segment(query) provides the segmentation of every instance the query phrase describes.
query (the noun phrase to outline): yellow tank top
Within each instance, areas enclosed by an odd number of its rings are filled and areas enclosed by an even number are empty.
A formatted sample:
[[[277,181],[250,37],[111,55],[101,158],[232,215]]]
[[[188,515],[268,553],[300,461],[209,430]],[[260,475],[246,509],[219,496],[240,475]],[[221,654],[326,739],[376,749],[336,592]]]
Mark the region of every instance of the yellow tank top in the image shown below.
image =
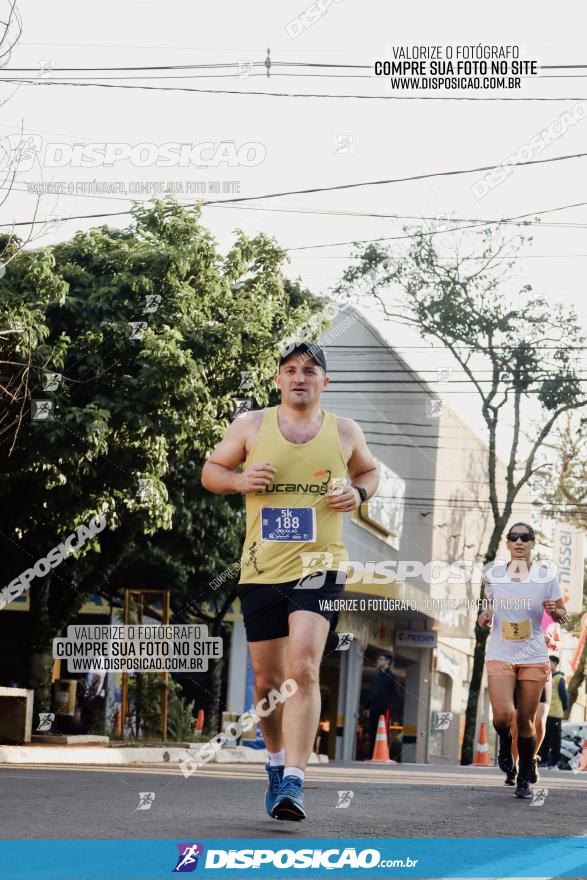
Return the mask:
[[[244,467],[268,461],[277,469],[273,482],[262,491],[246,494],[246,535],[243,547],[240,583],[285,583],[319,570],[335,570],[340,562],[349,558],[342,540],[343,514],[328,507],[325,502],[328,484],[332,479],[344,484],[347,470],[339,439],[336,417],[331,411],[324,411],[323,424],[315,437],[305,443],[298,444],[286,441],[279,428],[277,414],[278,407],[268,407],[265,412],[261,427]]]

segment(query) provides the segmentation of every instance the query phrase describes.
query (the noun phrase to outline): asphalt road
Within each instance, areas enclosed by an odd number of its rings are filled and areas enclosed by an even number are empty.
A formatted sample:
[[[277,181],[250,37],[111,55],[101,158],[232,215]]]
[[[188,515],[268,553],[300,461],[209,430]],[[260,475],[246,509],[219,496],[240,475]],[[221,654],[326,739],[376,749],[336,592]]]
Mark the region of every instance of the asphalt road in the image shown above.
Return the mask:
[[[421,837],[578,837],[587,834],[587,773],[543,771],[541,782],[533,789],[545,791],[543,803],[517,800],[498,769],[420,765],[374,765],[355,763],[310,766],[306,775],[306,821],[300,823],[280,822],[267,817],[263,805],[266,774],[260,765],[209,765],[187,779],[168,764],[141,768],[41,767],[34,765],[1,765],[0,770],[0,839],[159,838],[272,837]],[[137,809],[141,792],[155,793],[149,809]],[[338,792],[353,792],[343,800],[350,805],[342,808]]]

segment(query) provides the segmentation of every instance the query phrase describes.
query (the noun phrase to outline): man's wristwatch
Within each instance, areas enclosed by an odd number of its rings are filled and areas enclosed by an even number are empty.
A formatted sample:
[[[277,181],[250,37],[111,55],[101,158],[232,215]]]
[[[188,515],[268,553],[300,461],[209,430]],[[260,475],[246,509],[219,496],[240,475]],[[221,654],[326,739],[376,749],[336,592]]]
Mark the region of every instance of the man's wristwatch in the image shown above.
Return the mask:
[[[353,484],[350,484],[352,488],[358,491],[360,498],[360,503],[364,503],[368,497],[367,491],[364,487]]]

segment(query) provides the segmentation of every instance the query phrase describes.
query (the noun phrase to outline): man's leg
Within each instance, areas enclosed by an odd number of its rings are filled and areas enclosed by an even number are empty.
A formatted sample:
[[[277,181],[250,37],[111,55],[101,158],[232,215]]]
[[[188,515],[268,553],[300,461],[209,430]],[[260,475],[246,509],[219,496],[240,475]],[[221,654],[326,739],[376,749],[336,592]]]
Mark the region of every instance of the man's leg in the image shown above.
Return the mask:
[[[320,717],[321,701],[319,685],[319,669],[325,643],[329,630],[329,621],[315,612],[302,610],[292,612],[289,616],[289,637],[287,649],[287,677],[296,681],[297,691],[285,701],[282,722],[287,768],[305,768],[315,740]]]
[[[251,642],[248,643],[253,671],[255,705],[266,698],[271,690],[279,691],[286,678],[286,664],[287,637],[280,637],[275,639]],[[260,716],[259,721],[268,752],[268,762],[265,768],[268,774],[268,786],[265,792],[265,808],[270,817],[282,781],[285,762],[285,756],[283,748],[282,725],[283,703],[277,702],[274,709],[264,717]]]
[[[254,686],[255,706],[261,700],[265,699],[271,689],[279,690],[287,677],[286,671],[287,637],[270,640],[248,643],[254,678]],[[278,752],[283,748],[282,725],[283,703],[278,703],[273,711],[264,718],[260,718],[260,725],[268,751],[272,753]]]
[[[282,725],[285,750],[285,765],[282,782],[271,812],[272,817],[282,820],[300,821],[306,817],[304,806],[304,771],[315,740],[320,716],[321,702],[319,686],[319,667],[329,629],[329,621],[316,612],[297,609],[289,614],[289,635],[287,651],[287,677],[296,683],[297,689],[284,703]]]

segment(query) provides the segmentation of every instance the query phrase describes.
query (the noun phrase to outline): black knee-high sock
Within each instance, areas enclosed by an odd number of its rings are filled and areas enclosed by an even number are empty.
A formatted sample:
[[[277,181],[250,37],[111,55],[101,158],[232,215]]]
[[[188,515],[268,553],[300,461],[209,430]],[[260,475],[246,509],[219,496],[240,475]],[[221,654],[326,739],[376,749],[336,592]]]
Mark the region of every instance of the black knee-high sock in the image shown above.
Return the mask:
[[[512,738],[509,726],[499,726],[493,721],[494,730],[495,729],[499,737],[500,741],[500,745],[511,749]]]
[[[514,767],[512,751],[512,738],[509,726],[497,726],[494,721],[494,726],[499,738],[498,765],[502,771],[507,773],[512,771]]]
[[[536,744],[536,736],[524,737],[518,734],[517,743],[518,743],[519,763],[519,780],[523,779],[527,781],[529,775],[531,763],[533,757]]]

